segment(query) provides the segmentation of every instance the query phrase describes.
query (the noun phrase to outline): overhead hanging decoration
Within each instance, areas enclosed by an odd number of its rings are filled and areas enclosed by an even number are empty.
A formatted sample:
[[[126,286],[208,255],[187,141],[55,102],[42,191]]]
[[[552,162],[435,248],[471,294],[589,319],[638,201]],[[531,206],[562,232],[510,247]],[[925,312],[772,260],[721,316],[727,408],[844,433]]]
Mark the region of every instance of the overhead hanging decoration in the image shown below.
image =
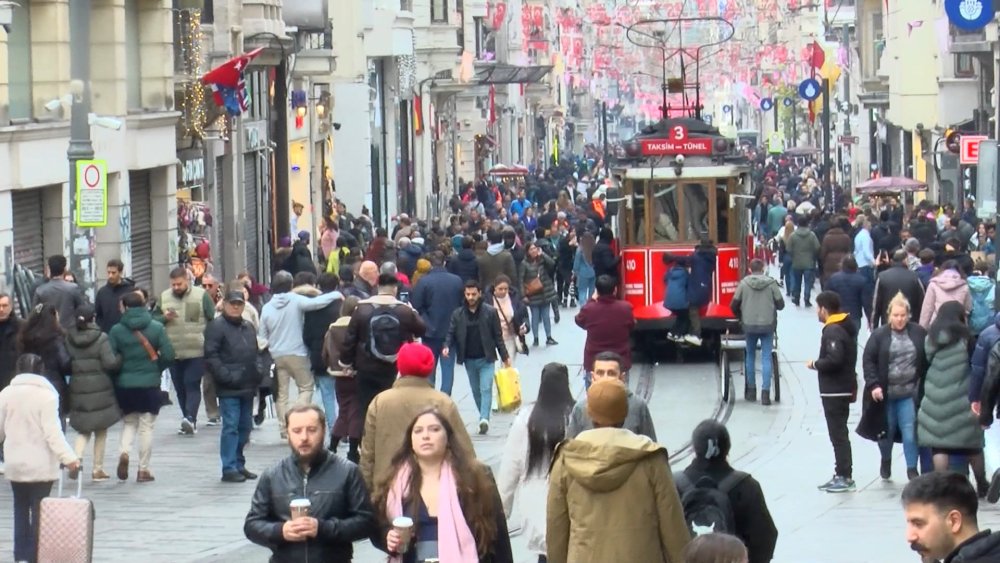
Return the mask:
[[[214,100],[217,106],[224,107],[228,114],[234,116],[239,116],[249,109],[250,102],[244,78],[244,73],[250,62],[263,51],[262,47],[228,60],[205,74],[201,80],[212,88]]]

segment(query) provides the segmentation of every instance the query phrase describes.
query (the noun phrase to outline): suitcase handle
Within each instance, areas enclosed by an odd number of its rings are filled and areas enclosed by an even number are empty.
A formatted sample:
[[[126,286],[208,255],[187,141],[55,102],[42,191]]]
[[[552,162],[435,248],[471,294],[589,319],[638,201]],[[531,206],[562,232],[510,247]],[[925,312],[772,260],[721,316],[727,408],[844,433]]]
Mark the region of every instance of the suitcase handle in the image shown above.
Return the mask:
[[[67,469],[65,465],[60,465],[60,471],[57,489],[57,497],[60,498],[63,496],[63,487],[64,481],[67,477]],[[78,472],[75,498],[82,498],[83,466],[82,461]]]

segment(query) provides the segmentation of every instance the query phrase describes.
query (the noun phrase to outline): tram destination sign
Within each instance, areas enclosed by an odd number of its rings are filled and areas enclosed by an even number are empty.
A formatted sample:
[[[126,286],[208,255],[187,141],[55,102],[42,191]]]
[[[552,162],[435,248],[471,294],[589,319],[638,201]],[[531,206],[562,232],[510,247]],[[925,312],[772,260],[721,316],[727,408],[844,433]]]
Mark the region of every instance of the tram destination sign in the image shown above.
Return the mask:
[[[645,139],[641,141],[641,151],[644,156],[689,155],[712,155],[712,140],[705,138],[689,138],[677,141],[662,138],[660,139]]]

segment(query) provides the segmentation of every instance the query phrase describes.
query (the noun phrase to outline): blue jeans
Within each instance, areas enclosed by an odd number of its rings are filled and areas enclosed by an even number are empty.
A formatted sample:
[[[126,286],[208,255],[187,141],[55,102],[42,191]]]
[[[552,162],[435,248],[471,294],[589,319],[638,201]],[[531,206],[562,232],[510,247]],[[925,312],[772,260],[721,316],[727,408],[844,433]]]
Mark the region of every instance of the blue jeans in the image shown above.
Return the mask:
[[[800,294],[804,292],[804,297],[806,302],[811,301],[811,294],[815,279],[815,268],[805,269],[798,269],[792,268],[793,283],[793,287],[791,296],[794,301],[799,301]]]
[[[464,365],[466,369],[473,397],[480,414],[480,420],[489,420],[491,412],[494,369],[494,362],[484,358],[478,359],[466,359]]]
[[[202,395],[202,380],[204,373],[204,362],[202,357],[177,360],[170,369],[171,376],[183,417],[188,419],[192,424],[196,423]]]
[[[14,561],[28,561],[34,563],[36,559],[38,526],[41,500],[50,494],[53,482],[11,482],[13,497],[14,523]]]
[[[770,390],[773,371],[772,357],[774,338],[774,334],[759,334],[747,333],[746,338],[745,365],[746,388],[756,388],[756,354],[759,346],[761,351],[762,369],[762,388],[765,392]]]
[[[252,418],[253,396],[245,397],[219,397],[219,403],[222,422],[222,429],[220,435],[220,454],[223,473],[238,472],[245,468],[244,448],[249,441],[252,425]]]
[[[334,422],[335,422],[338,415],[338,405],[336,395],[334,378],[328,374],[314,372],[314,378],[315,384],[319,391],[326,418],[327,436],[331,435]]]
[[[905,459],[907,468],[917,469],[919,454],[916,439],[916,411],[913,397],[902,397],[900,398],[886,400],[887,422],[887,437],[879,441],[879,446],[883,459],[890,459],[893,445],[893,438],[897,428],[901,434]]]
[[[531,330],[536,341],[539,339],[540,335],[538,331],[540,322],[544,325],[547,338],[551,338],[551,330],[550,305],[547,303],[540,306],[530,306],[531,326]]]
[[[867,266],[865,267],[860,267],[859,272],[864,276],[866,283],[862,296],[862,302],[870,304],[873,302],[875,282],[876,277],[875,268],[872,266]]]
[[[786,295],[790,296],[792,294],[793,284],[793,280],[791,264],[792,262],[791,255],[787,253],[781,260],[780,275],[783,282],[784,282]]]
[[[435,360],[435,370],[432,374],[430,381],[432,388],[435,384],[435,377],[438,365],[440,365],[441,371],[441,391],[450,396],[452,391],[454,378],[455,365],[456,361],[454,351],[447,357],[442,357],[441,353],[444,346],[444,338],[424,338],[423,343],[432,350]]]
[[[576,281],[578,297],[578,305],[581,307],[590,300],[595,290],[596,277],[577,277]]]

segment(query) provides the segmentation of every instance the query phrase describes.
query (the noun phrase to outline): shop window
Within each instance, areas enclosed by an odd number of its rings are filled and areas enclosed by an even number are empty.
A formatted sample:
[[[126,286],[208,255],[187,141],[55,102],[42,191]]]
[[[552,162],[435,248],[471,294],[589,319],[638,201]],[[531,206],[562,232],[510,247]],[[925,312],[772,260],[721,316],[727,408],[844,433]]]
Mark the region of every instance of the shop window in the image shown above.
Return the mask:
[[[8,48],[9,115],[10,119],[30,119],[32,115],[32,88],[30,23],[30,8],[27,0],[14,5],[12,24],[7,34]]]

